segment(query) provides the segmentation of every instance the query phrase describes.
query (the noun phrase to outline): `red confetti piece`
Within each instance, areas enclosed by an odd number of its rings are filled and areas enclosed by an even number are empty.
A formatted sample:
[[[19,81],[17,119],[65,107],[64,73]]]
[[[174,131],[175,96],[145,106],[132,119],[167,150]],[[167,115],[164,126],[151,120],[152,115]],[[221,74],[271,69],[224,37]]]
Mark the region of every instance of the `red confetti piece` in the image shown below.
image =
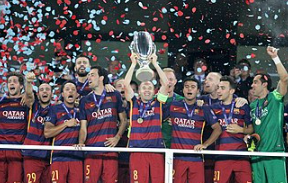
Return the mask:
[[[17,60],[17,56],[13,55],[15,56],[12,56],[12,58],[15,62]]]
[[[58,18],[56,21],[56,25],[60,25],[61,23],[61,22]],[[28,27],[27,27],[28,29],[30,28]]]
[[[211,43],[210,42],[210,39],[206,39],[205,42],[207,44]]]
[[[166,48],[170,45],[168,43],[164,43],[163,46],[165,48]]]
[[[163,54],[167,51],[165,49],[161,49],[157,52],[160,54]]]
[[[207,66],[204,65],[201,67],[203,71],[206,71],[207,70]]]
[[[112,36],[114,33],[112,30],[109,32],[109,36]]]
[[[152,26],[152,31],[155,32],[157,28],[154,26],[153,28]]]
[[[96,62],[98,58],[96,57],[98,56],[93,55],[92,59],[95,63]]]
[[[182,11],[178,11],[177,13],[179,17],[183,16],[183,12]]]
[[[73,20],[77,19],[76,18],[76,15],[72,15],[71,18]]]
[[[230,35],[228,32],[226,35],[226,39],[227,39],[231,36]]]
[[[59,5],[63,3],[62,0],[57,0],[57,4],[59,4]]]
[[[251,56],[251,58],[255,58],[256,56],[256,54],[252,53]]]
[[[68,5],[72,4],[71,3],[71,1],[69,0],[64,0],[64,2]]]
[[[162,37],[162,40],[166,40],[167,38],[167,36],[166,35],[162,35],[161,39]]]
[[[203,36],[198,37],[199,40],[202,40],[203,38]]]
[[[103,16],[103,20],[107,21],[108,19],[108,17],[107,16]]]
[[[153,21],[157,22],[155,21],[158,21],[158,19],[159,18],[155,17],[154,16]]]
[[[89,33],[87,36],[87,38],[91,39],[92,38],[92,34]]]
[[[75,44],[76,49],[77,48],[80,48],[80,45],[79,44]]]
[[[34,59],[34,61],[36,64],[40,63],[40,59],[39,58],[35,58],[37,59]]]
[[[101,41],[101,39],[96,39],[96,43],[100,43]]]
[[[240,38],[244,38],[245,37],[243,33],[240,33]]]
[[[74,30],[73,33],[73,35],[77,36],[79,32],[77,31],[79,30]]]
[[[230,39],[230,43],[234,45],[236,45],[236,40],[234,39]]]

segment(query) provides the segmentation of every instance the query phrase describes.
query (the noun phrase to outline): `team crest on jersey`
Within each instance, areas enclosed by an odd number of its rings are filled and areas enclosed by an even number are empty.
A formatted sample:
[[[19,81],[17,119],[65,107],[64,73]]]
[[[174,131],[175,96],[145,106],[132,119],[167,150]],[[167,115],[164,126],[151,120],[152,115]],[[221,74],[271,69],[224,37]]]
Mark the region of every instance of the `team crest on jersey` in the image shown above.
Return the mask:
[[[198,114],[199,113],[199,109],[195,109],[194,114]]]
[[[107,102],[112,102],[112,97],[108,96],[110,97],[106,97]]]
[[[25,119],[25,112],[23,111],[3,111],[2,114],[4,116],[8,119],[15,119],[20,120]]]
[[[240,114],[240,109],[234,109],[234,114]]]

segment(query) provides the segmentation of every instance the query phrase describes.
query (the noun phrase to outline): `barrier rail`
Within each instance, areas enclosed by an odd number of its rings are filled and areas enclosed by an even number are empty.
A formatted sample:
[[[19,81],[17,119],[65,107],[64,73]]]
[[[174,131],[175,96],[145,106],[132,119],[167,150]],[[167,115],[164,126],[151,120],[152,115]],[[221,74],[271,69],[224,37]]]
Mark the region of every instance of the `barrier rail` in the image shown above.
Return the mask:
[[[72,151],[70,150],[81,151],[91,151],[120,152],[143,152],[164,153],[165,155],[165,183],[172,183],[173,177],[172,173],[173,167],[173,155],[181,153],[182,154],[201,154],[220,155],[218,154],[225,155],[233,155],[248,156],[246,155],[253,156],[260,156],[283,157],[288,157],[288,153],[282,152],[258,152],[236,151],[226,151],[206,150],[196,151],[192,150],[172,149],[168,149],[146,148],[121,148],[115,147],[117,148],[99,147],[83,147],[80,149],[76,148],[72,146],[52,146],[24,145],[17,145],[5,144],[1,144],[0,149],[17,149],[46,150],[67,150]]]

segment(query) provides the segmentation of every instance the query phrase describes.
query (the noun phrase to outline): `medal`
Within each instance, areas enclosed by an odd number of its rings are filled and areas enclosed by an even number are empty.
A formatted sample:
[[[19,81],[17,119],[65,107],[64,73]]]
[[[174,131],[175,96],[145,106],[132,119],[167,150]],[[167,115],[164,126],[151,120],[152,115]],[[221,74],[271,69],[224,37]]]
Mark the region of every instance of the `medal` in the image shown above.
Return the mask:
[[[261,121],[258,117],[255,122],[256,125],[260,125],[261,123]]]
[[[144,104],[142,101],[140,104],[139,115],[139,119],[138,117],[137,121],[139,124],[143,123],[145,115],[145,114],[149,107],[150,109],[151,105],[151,104],[153,100],[150,100],[146,105],[144,109]]]
[[[143,123],[143,118],[138,118],[137,121],[139,124]]]

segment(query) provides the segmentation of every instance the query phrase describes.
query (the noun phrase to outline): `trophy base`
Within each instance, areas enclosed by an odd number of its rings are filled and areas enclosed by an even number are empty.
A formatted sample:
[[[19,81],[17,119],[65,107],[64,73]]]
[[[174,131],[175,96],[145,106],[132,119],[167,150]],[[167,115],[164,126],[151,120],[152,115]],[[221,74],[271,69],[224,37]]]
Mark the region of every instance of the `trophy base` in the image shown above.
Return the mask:
[[[151,81],[152,77],[153,79],[154,74],[153,70],[152,70],[148,67],[144,67],[139,69],[136,71],[136,77],[139,81],[143,82],[144,81]]]

